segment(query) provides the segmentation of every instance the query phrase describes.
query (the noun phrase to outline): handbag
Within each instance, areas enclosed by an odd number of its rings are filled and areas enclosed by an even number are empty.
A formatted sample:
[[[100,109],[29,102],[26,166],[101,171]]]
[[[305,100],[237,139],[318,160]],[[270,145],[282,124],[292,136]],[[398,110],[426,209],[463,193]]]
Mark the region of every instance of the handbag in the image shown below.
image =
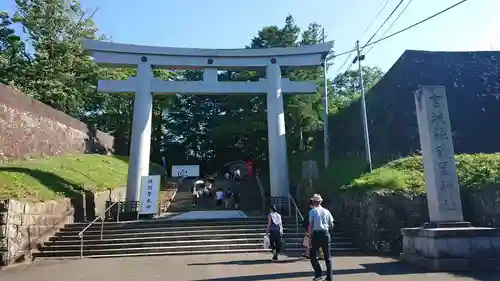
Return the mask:
[[[271,247],[270,242],[270,238],[266,235],[264,235],[263,245],[263,249],[269,249],[271,248],[270,245]]]
[[[302,245],[308,248],[310,247],[310,240],[309,236],[306,235],[303,240]]]

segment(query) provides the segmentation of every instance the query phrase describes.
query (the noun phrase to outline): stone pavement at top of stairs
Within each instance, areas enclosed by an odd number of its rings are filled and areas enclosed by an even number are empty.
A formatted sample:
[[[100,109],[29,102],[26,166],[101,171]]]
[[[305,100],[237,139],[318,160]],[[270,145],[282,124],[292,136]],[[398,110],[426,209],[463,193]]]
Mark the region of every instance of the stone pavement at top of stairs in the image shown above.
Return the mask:
[[[37,261],[29,265],[19,265],[0,271],[0,281],[51,281],[58,280],[81,281],[169,281],[266,281],[270,280],[289,281],[303,281],[312,279],[311,266],[307,260],[292,258],[286,258],[277,262],[271,262],[269,254],[231,254],[227,255],[200,255],[124,258],[71,260],[47,261]],[[334,265],[335,281],[342,281],[453,281],[471,280],[488,281],[500,281],[500,275],[485,274],[481,276],[471,277],[446,273],[426,273],[422,271],[397,262],[388,258],[354,256],[350,257],[337,257],[333,259]]]

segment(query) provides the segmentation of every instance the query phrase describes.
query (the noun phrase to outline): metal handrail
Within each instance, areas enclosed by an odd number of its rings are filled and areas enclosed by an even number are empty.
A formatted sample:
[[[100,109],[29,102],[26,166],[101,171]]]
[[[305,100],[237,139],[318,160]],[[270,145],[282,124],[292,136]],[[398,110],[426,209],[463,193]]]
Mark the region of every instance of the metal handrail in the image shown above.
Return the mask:
[[[262,212],[265,213],[266,211],[267,206],[266,205],[266,200],[265,191],[261,180],[258,172],[256,172],[255,175],[256,182],[258,187],[261,195],[262,203],[261,209],[262,207]]]
[[[290,193],[288,193],[289,200],[289,211],[291,214],[291,207],[293,204],[295,211],[296,225],[296,229],[297,235],[299,232],[299,216],[301,219],[301,221],[304,221],[304,217],[302,215],[299,209],[297,204]]]
[[[103,211],[104,215],[101,215],[96,218],[86,226],[83,230],[78,233],[78,235],[80,239],[80,258],[83,259],[83,250],[84,242],[83,238],[84,232],[88,230],[92,225],[100,219],[101,221],[101,225],[100,240],[103,240],[103,233],[104,221],[106,212],[110,210],[113,206],[120,202],[119,201],[115,201]],[[117,223],[119,220],[119,211],[118,209],[117,216]]]

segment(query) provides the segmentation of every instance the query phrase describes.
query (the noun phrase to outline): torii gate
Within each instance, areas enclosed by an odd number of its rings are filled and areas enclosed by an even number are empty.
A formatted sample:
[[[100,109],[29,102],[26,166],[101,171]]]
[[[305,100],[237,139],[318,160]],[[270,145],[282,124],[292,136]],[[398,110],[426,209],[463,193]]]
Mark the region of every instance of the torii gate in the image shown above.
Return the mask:
[[[139,201],[141,177],[149,174],[151,127],[153,98],[152,94],[204,94],[227,95],[252,94],[254,95],[267,94],[267,103],[268,135],[271,197],[288,197],[289,187],[283,94],[315,94],[317,89],[316,81],[306,82],[291,81],[281,76],[282,68],[290,69],[318,67],[323,63],[328,53],[333,47],[333,41],[320,44],[295,47],[255,49],[214,49],[180,48],[131,45],[84,39],[82,43],[85,50],[90,53],[96,63],[106,67],[120,67],[137,68],[137,75],[126,80],[99,80],[98,91],[109,93],[136,93],[134,103],[126,201]],[[203,70],[203,81],[167,81],[153,78],[153,68],[176,69],[196,69]],[[255,82],[218,81],[217,70],[252,69],[261,69],[266,68],[266,78]]]

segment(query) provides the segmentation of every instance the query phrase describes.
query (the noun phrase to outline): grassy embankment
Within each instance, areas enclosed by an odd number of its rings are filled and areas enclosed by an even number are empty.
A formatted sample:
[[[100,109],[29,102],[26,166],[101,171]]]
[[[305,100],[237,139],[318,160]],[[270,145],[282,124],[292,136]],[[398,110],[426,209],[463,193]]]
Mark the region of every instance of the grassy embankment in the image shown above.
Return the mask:
[[[24,161],[18,161],[4,165],[0,165],[0,198],[4,199],[8,198],[21,199],[33,201],[43,201],[65,197],[70,197],[85,191],[101,191],[110,188],[122,187],[126,184],[128,167],[127,157],[117,157],[101,155],[88,154],[86,155],[69,155]],[[151,164],[150,171],[151,174],[162,174],[162,167],[156,164]]]
[[[357,156],[333,159],[331,161],[331,166],[326,170],[322,168],[323,162],[322,156],[312,155],[301,159],[316,159],[320,170],[318,179],[314,181],[314,190],[318,192],[327,193],[331,191],[347,190],[359,192],[375,191],[379,190],[407,192],[414,194],[421,194],[425,192],[425,184],[423,171],[422,156],[415,156],[407,157],[388,162],[387,159],[374,159],[374,165],[375,169],[370,173],[364,173],[365,162],[362,156]],[[500,153],[493,154],[463,154],[455,156],[457,165],[457,174],[461,188],[475,189],[494,186],[500,187]],[[301,176],[300,165],[294,164],[295,168],[300,170],[295,171],[291,168],[291,173],[296,179]]]

